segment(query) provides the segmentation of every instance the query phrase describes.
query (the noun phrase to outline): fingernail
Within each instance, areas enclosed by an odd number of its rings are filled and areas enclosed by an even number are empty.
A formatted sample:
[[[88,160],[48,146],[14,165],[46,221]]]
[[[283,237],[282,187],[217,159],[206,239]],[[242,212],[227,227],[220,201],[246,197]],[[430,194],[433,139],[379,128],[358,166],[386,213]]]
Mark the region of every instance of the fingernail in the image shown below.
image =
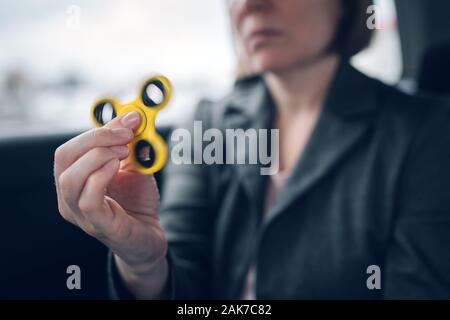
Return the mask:
[[[128,147],[126,146],[114,146],[110,148],[110,149],[120,157],[124,157],[128,155],[129,151]]]
[[[131,112],[126,114],[125,114],[121,120],[122,125],[128,128],[134,128],[138,125],[140,121],[140,117],[139,113],[135,112]]]
[[[113,128],[112,131],[113,135],[119,139],[129,139],[133,137],[134,135],[132,131],[130,129],[126,128]]]

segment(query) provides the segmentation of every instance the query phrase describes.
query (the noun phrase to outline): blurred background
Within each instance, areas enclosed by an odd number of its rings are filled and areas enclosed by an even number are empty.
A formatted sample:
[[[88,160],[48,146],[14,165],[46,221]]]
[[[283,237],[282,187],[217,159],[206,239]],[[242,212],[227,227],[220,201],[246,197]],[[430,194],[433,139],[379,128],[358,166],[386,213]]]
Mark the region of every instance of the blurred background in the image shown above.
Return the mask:
[[[176,92],[172,105],[160,114],[157,122],[175,124],[189,114],[200,98],[216,99],[225,94],[233,83],[235,60],[225,0],[164,0],[134,0],[130,1],[108,0],[89,1],[85,0],[36,1],[28,0],[15,1],[7,0],[0,3],[0,137],[55,133],[84,130],[90,127],[89,109],[93,100],[106,94],[116,96],[124,101],[134,98],[140,82],[147,76],[156,72],[165,74],[173,81]],[[402,64],[394,0],[380,0],[376,3],[382,7],[381,21],[376,22],[382,27],[377,33],[372,46],[354,59],[355,65],[366,72],[389,83],[397,83],[401,76]]]
[[[157,119],[158,130],[166,139],[173,128],[189,115],[200,99],[216,100],[228,92],[234,81],[236,63],[225,0],[132,0],[128,1],[110,0],[39,0],[1,0],[0,8],[0,299],[107,299],[106,247],[60,217],[57,208],[53,174],[54,151],[60,145],[82,131],[92,127],[89,110],[94,100],[110,94],[125,102],[134,98],[139,85],[148,75],[162,72],[172,80],[175,92],[171,105],[160,113]],[[365,73],[410,92],[450,96],[450,22],[448,18],[450,0],[377,0],[376,33],[372,45],[353,59],[353,64]],[[82,290],[68,290],[66,267],[76,265],[82,269]],[[156,176],[159,187],[164,183],[159,172]]]

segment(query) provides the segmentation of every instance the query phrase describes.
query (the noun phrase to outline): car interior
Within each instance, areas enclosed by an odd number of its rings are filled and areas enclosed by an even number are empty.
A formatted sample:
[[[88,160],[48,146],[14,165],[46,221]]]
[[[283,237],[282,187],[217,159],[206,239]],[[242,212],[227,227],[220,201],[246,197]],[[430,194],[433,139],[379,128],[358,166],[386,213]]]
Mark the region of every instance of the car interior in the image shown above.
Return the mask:
[[[58,212],[53,174],[54,149],[81,132],[73,131],[62,133],[13,136],[0,136],[0,167],[2,171],[0,178],[0,212],[2,216],[0,227],[0,299],[108,299],[106,266],[107,248],[81,230],[62,219]],[[429,95],[444,98],[450,98],[450,20],[447,15],[450,10],[450,2],[445,0],[395,0],[403,66],[401,80],[396,84],[400,89],[416,94]],[[83,271],[83,290],[66,290],[66,267],[76,262]],[[164,138],[168,139],[173,126],[164,124],[157,129]],[[159,185],[163,184],[161,171],[155,176]]]

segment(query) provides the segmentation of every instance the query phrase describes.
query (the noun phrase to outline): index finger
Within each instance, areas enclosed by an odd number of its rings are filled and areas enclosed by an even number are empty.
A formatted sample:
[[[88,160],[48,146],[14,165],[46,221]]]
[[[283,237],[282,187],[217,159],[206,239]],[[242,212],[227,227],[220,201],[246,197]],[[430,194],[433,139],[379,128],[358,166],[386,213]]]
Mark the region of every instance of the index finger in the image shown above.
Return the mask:
[[[55,177],[57,177],[66,169],[87,152],[93,148],[98,147],[108,147],[128,144],[134,137],[133,131],[140,125],[140,115],[136,112],[130,112],[117,117],[112,120],[103,127],[90,130],[79,135],[68,141],[59,147],[58,148],[55,153]]]

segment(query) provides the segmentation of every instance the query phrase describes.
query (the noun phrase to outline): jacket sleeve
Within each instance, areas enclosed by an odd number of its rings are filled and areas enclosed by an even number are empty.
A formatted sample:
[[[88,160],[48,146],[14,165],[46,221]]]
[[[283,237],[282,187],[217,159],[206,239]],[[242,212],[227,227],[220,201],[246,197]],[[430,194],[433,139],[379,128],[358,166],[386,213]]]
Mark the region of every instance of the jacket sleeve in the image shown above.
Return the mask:
[[[384,281],[384,297],[388,299],[411,299],[450,298],[450,113],[448,109],[442,108],[428,121],[424,119],[423,129],[418,132],[410,150],[402,176],[399,183],[399,194],[396,213],[396,220],[393,225],[392,238],[389,246],[385,268],[382,274]]]
[[[193,141],[194,137],[193,130],[194,121],[201,121],[204,131],[209,125],[209,116],[210,102],[202,101],[198,106],[193,117],[177,130],[179,140],[170,142],[169,155],[169,160],[163,173],[164,182],[161,194],[161,203],[159,211],[160,220],[168,241],[169,247],[167,256],[170,270],[169,277],[169,298],[174,299],[210,299],[211,273],[210,269],[211,245],[210,237],[214,219],[214,212],[211,199],[211,186],[209,182],[209,169],[206,165],[193,163],[194,152],[202,152],[203,149],[195,150]],[[132,299],[133,297],[123,284],[114,264],[114,260],[110,254],[108,266],[109,291],[112,299]],[[184,137],[184,151],[192,153],[182,159],[191,161],[191,163],[176,163],[170,153],[175,152],[174,156],[184,156],[180,148],[174,149],[175,145],[182,147],[180,135]],[[177,137],[173,133],[172,138]]]
[[[199,104],[193,119],[182,128],[189,130],[192,142],[187,145],[191,150],[191,164],[176,164],[174,160],[170,161],[165,172],[163,192],[160,214],[161,220],[169,245],[169,259],[171,270],[172,291],[171,296],[175,299],[207,299],[211,297],[211,239],[216,212],[213,199],[213,185],[210,172],[211,168],[204,164],[193,164],[194,153],[201,157],[203,148],[198,148],[198,141],[194,142],[195,136],[193,132],[194,121],[201,121],[202,129],[206,130],[210,125],[211,103],[204,101]],[[171,142],[175,145],[180,142]]]

